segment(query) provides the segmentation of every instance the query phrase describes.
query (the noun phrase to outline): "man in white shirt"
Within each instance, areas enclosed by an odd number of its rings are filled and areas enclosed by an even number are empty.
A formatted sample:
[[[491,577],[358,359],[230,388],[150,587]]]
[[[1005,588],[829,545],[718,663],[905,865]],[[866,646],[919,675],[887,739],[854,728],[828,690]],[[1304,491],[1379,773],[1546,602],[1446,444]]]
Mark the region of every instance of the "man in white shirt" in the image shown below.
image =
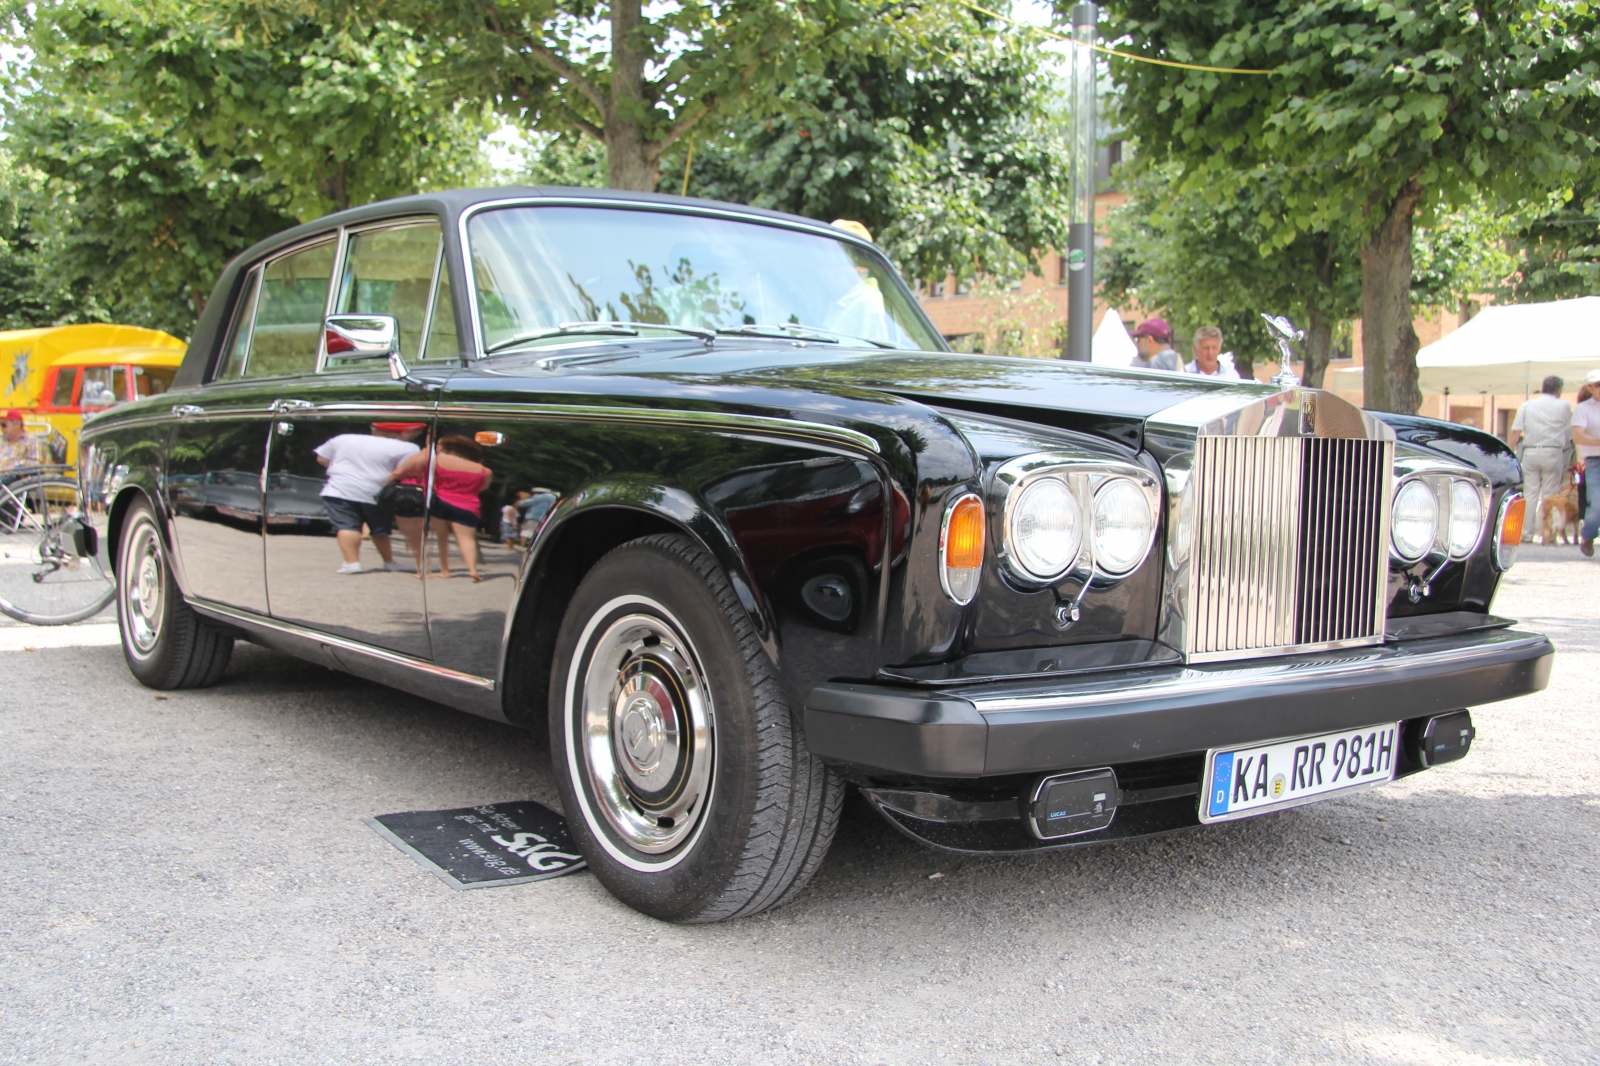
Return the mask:
[[[392,551],[393,514],[377,503],[377,495],[397,466],[421,449],[406,438],[426,428],[422,423],[373,423],[371,435],[341,433],[314,449],[320,464],[327,468],[327,480],[320,492],[344,560],[336,573],[353,574],[362,572],[359,554],[363,524],[367,527],[387,570],[411,571],[409,566],[395,562]]]
[[[1167,321],[1159,317],[1152,317],[1140,324],[1131,335],[1136,344],[1137,353],[1129,365],[1133,368],[1162,370],[1183,373],[1183,362],[1171,345],[1172,331]]]
[[[1524,476],[1524,490],[1530,516],[1538,516],[1540,503],[1546,496],[1560,494],[1566,487],[1565,450],[1572,421],[1572,406],[1559,397],[1565,382],[1559,377],[1552,375],[1543,379],[1541,395],[1526,402],[1518,409],[1509,434],[1508,442],[1520,458]],[[1525,523],[1524,541],[1531,540],[1537,520]]]
[[[1239,380],[1240,376],[1232,361],[1232,353],[1222,353],[1223,334],[1218,326],[1204,326],[1197,329],[1192,342],[1196,359],[1187,365],[1187,373],[1233,380]]]
[[[1585,384],[1590,387],[1591,398],[1577,405],[1571,420],[1572,437],[1584,464],[1584,480],[1587,491],[1587,511],[1580,529],[1580,549],[1585,556],[1593,557],[1595,537],[1600,533],[1600,397],[1600,368],[1587,374]]]

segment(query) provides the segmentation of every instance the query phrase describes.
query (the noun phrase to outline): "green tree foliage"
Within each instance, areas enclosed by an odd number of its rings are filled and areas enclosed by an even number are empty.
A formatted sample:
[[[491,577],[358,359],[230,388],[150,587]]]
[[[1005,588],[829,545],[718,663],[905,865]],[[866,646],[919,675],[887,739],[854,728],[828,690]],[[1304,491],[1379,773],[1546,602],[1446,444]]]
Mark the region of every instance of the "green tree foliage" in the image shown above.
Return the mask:
[[[1372,408],[1411,412],[1419,404],[1412,305],[1414,226],[1483,193],[1507,206],[1573,186],[1592,170],[1600,123],[1600,14],[1588,3],[1557,0],[1429,0],[1235,0],[1198,4],[1185,0],[1110,0],[1107,38],[1124,38],[1130,51],[1189,62],[1273,70],[1270,76],[1222,75],[1112,59],[1110,69],[1123,91],[1122,118],[1145,152],[1178,162],[1185,190],[1203,188],[1227,172],[1279,165],[1293,183],[1284,192],[1284,211],[1271,222],[1271,242],[1285,247],[1305,233],[1350,231],[1360,251],[1366,402]]]
[[[1284,314],[1307,330],[1305,382],[1321,386],[1338,322],[1353,317],[1359,306],[1359,275],[1356,254],[1326,233],[1300,233],[1286,246],[1271,243],[1273,220],[1282,209],[1280,181],[1271,173],[1234,174],[1205,188],[1183,188],[1181,169],[1172,163],[1142,166],[1137,162],[1123,168],[1123,186],[1129,198],[1108,220],[1110,243],[1098,264],[1102,293],[1114,306],[1132,303],[1168,316],[1180,337],[1189,337],[1201,325],[1219,325],[1241,375],[1249,377],[1256,362],[1277,359],[1277,351],[1259,317],[1261,313]]]
[[[1277,167],[1221,176],[1223,180],[1203,188],[1185,188],[1181,167],[1171,162],[1149,165],[1137,160],[1121,172],[1129,199],[1107,221],[1111,239],[1100,274],[1103,295],[1114,304],[1133,303],[1166,313],[1181,337],[1202,325],[1219,325],[1242,373],[1262,359],[1277,360],[1277,350],[1259,319],[1260,313],[1284,314],[1306,329],[1304,381],[1320,388],[1339,326],[1361,312],[1360,248],[1349,226],[1330,232],[1298,232],[1288,244],[1274,241],[1276,219],[1287,209],[1282,192],[1287,183]],[[1512,275],[1516,264],[1506,245],[1513,223],[1476,199],[1414,231],[1412,295],[1421,306],[1453,306],[1471,296],[1498,291]]]
[[[793,80],[762,110],[727,124],[721,134],[695,146],[687,188],[691,194],[790,212],[825,221],[847,217],[865,224],[908,277],[1014,277],[1036,267],[1039,252],[1064,245],[1068,189],[1064,122],[1056,111],[1050,74],[1034,46],[965,20],[919,57],[859,56]],[[680,175],[686,151],[670,157],[672,177]]]
[[[301,220],[370,200],[471,181],[482,170],[479,141],[488,124],[484,106],[460,104],[437,77],[446,53],[393,22],[362,24],[291,2],[237,3],[210,0],[59,0],[27,9],[14,24],[10,44],[31,53],[32,61],[6,84],[6,131],[10,150],[46,179],[31,195],[33,227],[52,248],[44,272],[55,289],[93,293],[100,314],[187,335],[225,261],[256,241]]]
[[[449,38],[457,54],[458,91],[468,98],[494,99],[507,117],[533,130],[580,132],[605,145],[608,185],[619,189],[654,190],[661,154],[695,128],[743,112],[755,100],[831,58],[877,48],[876,42],[895,33],[904,16],[885,15],[878,0],[794,4],[781,0],[739,0],[651,5],[635,0],[378,0],[367,9]]]
[[[1516,228],[1511,244],[1517,257],[1516,268],[1506,286],[1509,296],[1516,301],[1542,301],[1600,294],[1600,182],[1591,182],[1582,188],[1564,192],[1530,206],[1515,220]]]
[[[66,285],[51,267],[54,261],[38,212],[44,176],[35,170],[18,165],[8,152],[0,147],[0,331],[77,322],[82,316],[95,317],[98,309],[89,295]]]

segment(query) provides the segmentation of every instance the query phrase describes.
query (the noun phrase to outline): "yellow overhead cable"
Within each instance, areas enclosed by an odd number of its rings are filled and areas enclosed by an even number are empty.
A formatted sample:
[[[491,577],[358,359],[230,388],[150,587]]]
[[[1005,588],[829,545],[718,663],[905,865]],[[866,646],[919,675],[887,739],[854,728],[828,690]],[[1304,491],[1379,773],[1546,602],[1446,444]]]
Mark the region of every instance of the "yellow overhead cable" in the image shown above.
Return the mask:
[[[1269,69],[1230,68],[1186,63],[1143,56],[1125,52],[1101,45],[1092,43],[1087,46],[1095,51],[1134,61],[1181,69],[1230,74],[1264,75],[1274,73]],[[1033,31],[1070,44],[1080,45],[1075,39],[1043,28],[1020,22],[1007,16],[966,0],[956,1],[973,10],[1001,20],[1023,29]]]

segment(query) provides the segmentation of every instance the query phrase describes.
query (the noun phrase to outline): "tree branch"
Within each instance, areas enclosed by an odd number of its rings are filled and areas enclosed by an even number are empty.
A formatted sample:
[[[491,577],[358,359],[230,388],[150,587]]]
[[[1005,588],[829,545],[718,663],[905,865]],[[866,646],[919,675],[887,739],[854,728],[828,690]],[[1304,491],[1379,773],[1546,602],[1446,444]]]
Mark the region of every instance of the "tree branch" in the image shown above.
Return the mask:
[[[658,143],[663,150],[669,147],[693,129],[700,121],[706,117],[715,106],[716,98],[712,96],[696,102],[685,116],[668,129],[667,133]]]
[[[527,40],[526,44],[530,52],[558,75],[572,84],[594,105],[605,122],[609,114],[608,102],[605,96],[578,68],[537,41]]]

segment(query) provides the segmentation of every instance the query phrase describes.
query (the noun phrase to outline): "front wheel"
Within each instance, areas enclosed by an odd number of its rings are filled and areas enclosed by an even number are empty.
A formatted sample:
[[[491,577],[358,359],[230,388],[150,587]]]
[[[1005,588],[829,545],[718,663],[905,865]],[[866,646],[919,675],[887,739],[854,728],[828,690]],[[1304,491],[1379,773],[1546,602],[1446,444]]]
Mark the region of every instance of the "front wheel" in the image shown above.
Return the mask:
[[[580,582],[561,626],[552,674],[550,727],[556,776],[572,831],[596,877],[619,899],[646,914],[674,922],[707,922],[752,914],[791,899],[818,868],[834,833],[842,800],[842,782],[810,754],[752,627],[716,562],[692,539],[678,535],[658,535],[631,542],[606,555]]]

